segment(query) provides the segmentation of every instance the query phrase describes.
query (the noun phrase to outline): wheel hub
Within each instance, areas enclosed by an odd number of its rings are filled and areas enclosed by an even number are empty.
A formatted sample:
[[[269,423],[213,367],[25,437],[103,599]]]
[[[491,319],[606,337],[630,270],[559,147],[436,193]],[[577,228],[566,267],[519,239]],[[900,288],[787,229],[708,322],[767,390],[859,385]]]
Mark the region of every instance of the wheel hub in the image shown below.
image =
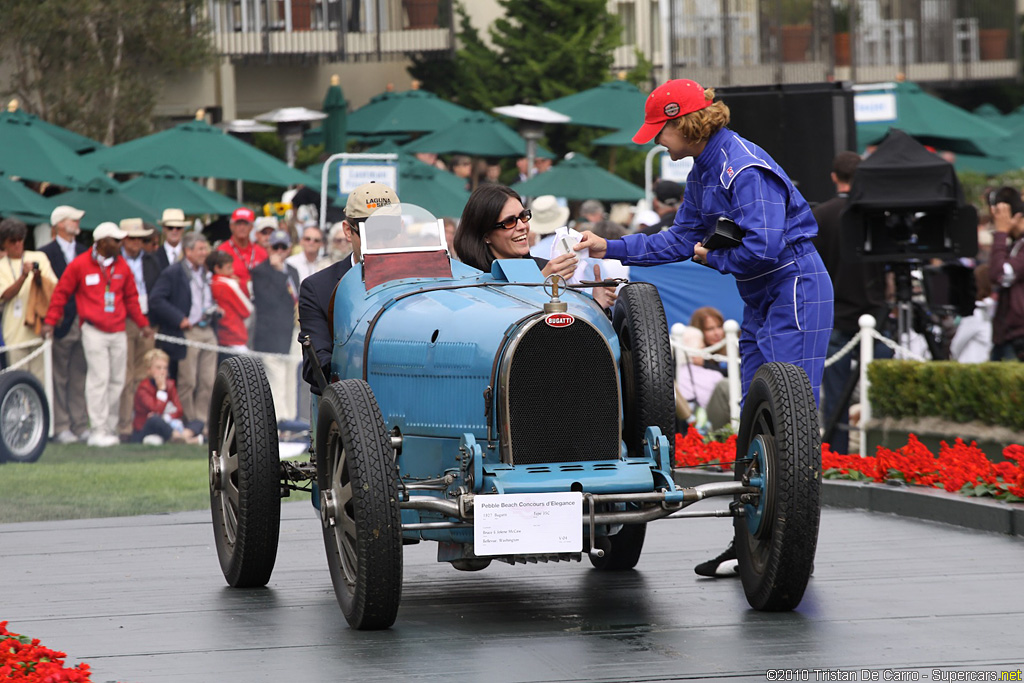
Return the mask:
[[[770,440],[760,433],[751,442],[747,455],[750,462],[746,484],[759,489],[759,491],[742,500],[744,513],[749,532],[754,537],[758,536],[765,521],[768,499],[768,476],[769,450],[772,446]]]
[[[222,490],[222,478],[223,466],[221,458],[219,454],[214,452],[210,459],[209,472],[209,481],[211,489],[217,491]]]
[[[336,525],[337,512],[333,492],[330,490],[322,490],[320,500],[320,511],[321,521],[324,528],[329,528]]]

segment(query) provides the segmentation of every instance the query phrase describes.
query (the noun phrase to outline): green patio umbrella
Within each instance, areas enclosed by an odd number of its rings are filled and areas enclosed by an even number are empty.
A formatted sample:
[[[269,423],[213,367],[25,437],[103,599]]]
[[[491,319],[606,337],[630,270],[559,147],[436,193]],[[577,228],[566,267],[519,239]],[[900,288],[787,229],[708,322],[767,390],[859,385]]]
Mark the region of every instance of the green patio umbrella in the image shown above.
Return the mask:
[[[345,152],[347,143],[347,110],[348,104],[344,97],[338,75],[333,75],[323,103],[322,110],[327,114],[327,118],[321,122],[321,128],[326,154],[332,154]]]
[[[512,189],[525,196],[533,197],[550,194],[572,200],[596,199],[606,201],[634,201],[644,198],[645,194],[643,189],[601,168],[593,161],[580,154],[574,154],[546,172],[535,176],[525,181],[512,185]]]
[[[895,101],[895,120],[880,122],[859,122],[856,127],[858,147],[863,150],[866,146],[880,142],[887,134],[890,128],[897,128],[904,131],[924,145],[961,154],[989,156],[1000,147],[999,141],[1007,136],[1008,132],[1006,128],[926,93],[917,84],[910,82],[897,82],[890,87],[858,91],[854,98],[892,93]]]
[[[989,103],[985,103],[975,108],[972,113],[976,115],[999,125],[1005,115],[995,106]]]
[[[60,126],[50,123],[33,114],[25,112],[24,115],[28,117],[34,125],[78,154],[89,152],[107,147],[102,143]],[[9,111],[17,110],[17,100],[9,104]]]
[[[239,206],[237,202],[221,194],[214,192],[186,177],[170,166],[164,165],[122,184],[120,190],[122,194],[159,212],[169,208],[180,208],[187,214],[221,214],[230,213]]]
[[[592,127],[622,129],[633,127],[634,132],[643,122],[646,97],[634,84],[622,79],[605,82],[593,88],[546,102],[542,106],[569,116],[572,124]]]
[[[450,126],[424,136],[404,146],[403,151],[414,153],[419,152],[431,152],[441,154],[463,154],[482,157],[519,157],[526,156],[526,141],[517,133],[508,126],[493,117],[481,112],[471,112]],[[537,157],[553,158],[552,152],[538,146]]]
[[[85,212],[81,222],[82,229],[91,230],[104,221],[118,222],[122,219],[136,217],[152,223],[156,223],[160,213],[153,208],[145,205],[126,195],[111,180],[99,180],[90,182],[82,188],[50,197],[51,209],[59,205],[71,205]]]
[[[65,187],[76,187],[95,179],[104,178],[106,174],[89,159],[78,155],[38,125],[39,119],[21,111],[6,111],[0,114],[0,171],[9,176],[16,176],[36,181],[45,181]]]
[[[86,159],[109,171],[129,173],[144,173],[168,164],[186,177],[207,177],[248,181],[280,186],[305,183],[307,178],[301,171],[291,168],[283,161],[252,146],[201,120],[193,120],[163,131],[87,155]]]
[[[28,223],[36,223],[46,221],[54,208],[46,198],[21,184],[0,173],[0,216],[17,218]]]
[[[372,98],[370,102],[352,113],[348,118],[348,130],[349,134],[374,135],[415,132],[432,132],[448,127],[473,111],[442,99],[430,92],[414,88],[403,92],[385,92]]]

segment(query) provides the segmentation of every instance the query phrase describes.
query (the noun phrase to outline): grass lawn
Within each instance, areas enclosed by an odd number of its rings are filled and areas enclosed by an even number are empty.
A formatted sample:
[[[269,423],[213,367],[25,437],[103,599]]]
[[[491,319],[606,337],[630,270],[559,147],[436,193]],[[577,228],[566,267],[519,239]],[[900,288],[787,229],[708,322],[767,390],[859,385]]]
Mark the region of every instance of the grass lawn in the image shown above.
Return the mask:
[[[77,444],[65,445],[50,443],[36,464],[0,464],[0,523],[138,515],[202,509],[209,506],[207,446],[168,444],[158,447],[128,444],[105,448],[92,448]]]

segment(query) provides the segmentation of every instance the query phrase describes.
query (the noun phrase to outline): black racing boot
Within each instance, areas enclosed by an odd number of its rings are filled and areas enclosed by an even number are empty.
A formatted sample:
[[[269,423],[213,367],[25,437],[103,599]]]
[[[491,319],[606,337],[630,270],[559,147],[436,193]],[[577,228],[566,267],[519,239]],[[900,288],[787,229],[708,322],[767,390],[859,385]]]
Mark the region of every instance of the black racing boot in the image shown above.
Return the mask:
[[[702,563],[695,566],[694,570],[696,574],[706,577],[715,578],[719,577],[718,571],[720,566],[724,563],[737,560],[734,542],[731,541],[728,547],[718,556],[708,561]],[[734,576],[738,575],[734,567],[732,573],[721,575],[724,576]]]

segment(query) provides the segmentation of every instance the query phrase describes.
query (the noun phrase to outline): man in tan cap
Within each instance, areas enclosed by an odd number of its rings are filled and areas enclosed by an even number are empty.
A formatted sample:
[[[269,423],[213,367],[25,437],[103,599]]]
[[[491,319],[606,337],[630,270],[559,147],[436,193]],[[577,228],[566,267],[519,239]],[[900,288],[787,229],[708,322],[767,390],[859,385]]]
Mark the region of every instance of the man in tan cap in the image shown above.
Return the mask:
[[[54,291],[42,330],[43,338],[51,336],[65,309],[66,302],[74,296],[81,322],[82,339],[87,365],[86,392],[87,406],[92,432],[87,441],[89,446],[106,447],[120,443],[116,432],[119,402],[125,379],[126,355],[125,321],[129,316],[141,328],[144,335],[151,336],[152,330],[138,303],[138,295],[131,271],[120,256],[120,245],[126,234],[115,223],[105,222],[95,228],[93,249],[80,255],[69,265]]]
[[[160,271],[157,260],[143,250],[143,239],[154,234],[155,230],[147,226],[140,217],[121,219],[119,226],[126,234],[121,246],[121,254],[132,273],[138,293],[139,305],[144,315],[149,316],[148,296]],[[155,346],[155,339],[142,335],[142,329],[130,318],[126,322],[126,371],[124,388],[121,396],[118,425],[118,435],[124,443],[131,437],[135,395],[138,384],[148,375],[148,367],[143,359],[146,353]]]
[[[89,435],[89,423],[85,399],[86,363],[81,341],[81,335],[75,301],[72,296],[67,302],[61,323],[54,330],[52,347],[53,407],[53,423],[55,440],[61,444],[87,440]],[[87,247],[75,239],[80,233],[80,221],[85,212],[63,204],[55,208],[50,218],[54,239],[41,247],[40,251],[48,257],[56,278],[60,279],[68,265],[79,255],[87,251]]]
[[[350,257],[342,260],[308,277],[301,283],[298,306],[299,312],[300,338],[309,335],[324,374],[329,377],[332,348],[333,333],[328,322],[331,297],[341,278],[357,263],[361,261],[361,248],[358,225],[380,207],[399,203],[399,198],[392,188],[384,184],[372,182],[358,187],[349,194],[345,208],[344,233],[351,243],[353,251]],[[304,358],[303,367],[303,377],[316,394],[320,394],[312,369]]]
[[[155,252],[155,256],[161,271],[173,263],[180,261],[183,256],[181,242],[184,232],[191,224],[186,218],[182,209],[174,208],[168,208],[163,211],[159,224],[163,230],[164,240],[162,247]]]

